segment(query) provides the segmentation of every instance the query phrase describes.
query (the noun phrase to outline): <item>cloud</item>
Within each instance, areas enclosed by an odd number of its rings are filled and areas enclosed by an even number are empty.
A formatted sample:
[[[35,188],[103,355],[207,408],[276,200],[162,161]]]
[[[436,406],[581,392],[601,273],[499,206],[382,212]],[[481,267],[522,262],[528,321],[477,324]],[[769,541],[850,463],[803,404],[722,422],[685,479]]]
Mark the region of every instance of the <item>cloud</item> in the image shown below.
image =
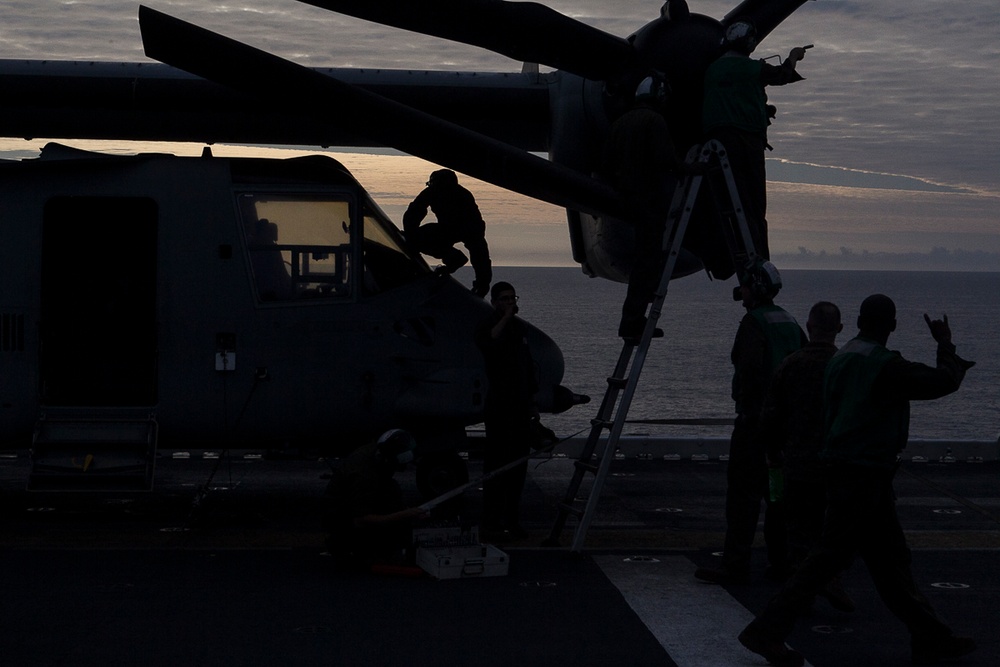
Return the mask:
[[[868,171],[909,174],[933,182],[998,190],[997,174],[1000,170],[1000,138],[989,129],[996,123],[1000,93],[995,71],[1000,59],[1000,50],[988,17],[996,17],[996,3],[978,0],[958,4],[885,0],[875,3],[859,3],[819,0],[807,3],[780,28],[781,39],[800,34],[817,45],[799,67],[808,80],[774,92],[780,115],[771,135],[782,156],[806,162],[829,164]],[[772,49],[777,35],[767,40],[761,49]]]
[[[816,44],[800,67],[808,80],[771,92],[780,114],[770,133],[779,158],[869,172],[905,174],[933,183],[999,189],[1000,135],[992,130],[1000,103],[995,70],[1000,62],[1000,42],[994,36],[995,0],[964,0],[960,3],[895,0],[878,1],[818,0],[805,3],[759,47],[759,56],[781,53],[802,42]],[[220,4],[191,0],[160,0],[157,8],[310,66],[515,71],[519,63],[478,48],[377,25],[290,0],[245,0]],[[143,60],[134,0],[79,0],[69,3],[6,0],[0,10],[0,57]],[[613,34],[629,35],[655,16],[659,6],[644,0],[553,0],[547,4],[556,10]],[[692,11],[719,18],[732,10],[735,0],[690,0]]]
[[[877,251],[918,242],[904,251],[923,252],[937,244],[947,249],[980,248],[996,251],[1000,186],[999,86],[1000,42],[996,37],[997,0],[966,0],[956,3],[904,0],[819,0],[805,3],[759,47],[757,55],[786,54],[791,46],[815,43],[799,67],[807,80],[769,92],[779,111],[768,138],[775,149],[769,161],[771,223],[779,246],[793,252],[799,245],[820,250],[842,246]],[[156,8],[307,65],[481,71],[515,71],[520,64],[482,49],[376,25],[290,0],[233,0],[222,4],[193,0],[156,0]],[[6,0],[0,6],[0,54],[1,58],[143,60],[134,0],[76,0],[69,2]],[[655,16],[660,5],[646,0],[551,0],[550,8],[622,37],[633,32]],[[550,227],[565,225],[558,210],[528,201],[514,200],[523,218],[542,217]],[[693,12],[721,18],[735,6],[738,0],[688,0]],[[382,191],[376,170],[366,184]],[[929,238],[946,232],[951,238]]]
[[[916,177],[898,174],[891,174],[823,165],[795,163],[786,160],[772,159],[767,161],[767,173],[769,181],[779,181],[789,183],[800,183],[846,187],[912,191],[941,192],[975,194],[971,189],[930,182]]]
[[[780,267],[790,269],[815,269],[899,271],[984,271],[995,272],[1000,263],[1000,252],[958,249],[952,250],[942,247],[935,247],[926,252],[892,252],[886,251],[870,252],[866,250],[857,251],[844,245],[836,252],[816,251],[800,246],[796,252],[773,253],[771,259]]]

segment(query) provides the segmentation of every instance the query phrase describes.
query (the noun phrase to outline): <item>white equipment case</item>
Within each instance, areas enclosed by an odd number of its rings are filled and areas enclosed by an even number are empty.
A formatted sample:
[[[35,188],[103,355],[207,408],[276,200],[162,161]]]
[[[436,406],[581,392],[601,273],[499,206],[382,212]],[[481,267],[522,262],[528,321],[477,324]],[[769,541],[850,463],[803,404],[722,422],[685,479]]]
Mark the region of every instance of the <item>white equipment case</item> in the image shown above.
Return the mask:
[[[417,565],[437,579],[449,579],[496,576],[503,576],[508,573],[509,559],[507,554],[494,546],[480,545],[431,547],[417,548],[416,559]]]

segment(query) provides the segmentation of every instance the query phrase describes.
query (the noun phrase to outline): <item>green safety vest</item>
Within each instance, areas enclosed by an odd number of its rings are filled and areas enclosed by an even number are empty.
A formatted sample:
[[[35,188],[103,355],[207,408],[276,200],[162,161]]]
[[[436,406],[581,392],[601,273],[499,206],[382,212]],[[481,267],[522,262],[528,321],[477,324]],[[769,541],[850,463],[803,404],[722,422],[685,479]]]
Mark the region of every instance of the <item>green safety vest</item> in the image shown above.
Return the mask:
[[[772,304],[760,306],[748,312],[755,321],[763,332],[767,348],[768,377],[772,376],[785,357],[801,348],[804,336],[799,325],[791,315],[779,307]],[[737,371],[732,378],[732,393],[736,401],[735,408],[736,414],[742,414],[747,409],[742,399],[741,383],[745,381]],[[758,391],[766,391],[766,387],[761,387]]]
[[[768,125],[766,106],[766,95],[761,80],[762,62],[748,57],[738,56],[723,56],[710,65],[705,77],[702,123],[704,132],[718,126],[726,126],[765,136]]]
[[[781,308],[773,304],[758,307],[750,311],[750,315],[759,323],[765,335],[770,353],[770,375],[774,373],[780,363],[790,354],[802,348],[802,330],[798,323],[791,315]]]
[[[887,401],[873,395],[874,384],[885,364],[900,356],[876,342],[865,338],[855,338],[842,347],[827,364],[824,380],[824,418],[826,434],[826,444],[822,456],[827,459],[871,467],[891,469],[898,453],[905,447],[908,436],[909,402],[905,400]]]

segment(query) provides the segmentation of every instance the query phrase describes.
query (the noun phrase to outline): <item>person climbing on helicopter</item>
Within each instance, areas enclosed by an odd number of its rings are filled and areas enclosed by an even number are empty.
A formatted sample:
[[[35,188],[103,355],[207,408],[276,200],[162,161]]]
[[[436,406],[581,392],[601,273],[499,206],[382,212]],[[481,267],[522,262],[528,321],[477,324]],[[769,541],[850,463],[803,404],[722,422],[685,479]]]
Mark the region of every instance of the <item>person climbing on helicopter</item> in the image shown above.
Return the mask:
[[[487,295],[492,279],[492,266],[485,234],[485,223],[472,193],[460,185],[455,172],[448,169],[440,169],[431,173],[426,186],[409,205],[403,216],[403,232],[406,240],[420,252],[442,260],[446,271],[451,274],[470,260],[476,275],[471,290],[479,297]],[[428,207],[438,219],[436,223],[421,224],[427,214]],[[461,241],[469,252],[469,257],[454,246]]]

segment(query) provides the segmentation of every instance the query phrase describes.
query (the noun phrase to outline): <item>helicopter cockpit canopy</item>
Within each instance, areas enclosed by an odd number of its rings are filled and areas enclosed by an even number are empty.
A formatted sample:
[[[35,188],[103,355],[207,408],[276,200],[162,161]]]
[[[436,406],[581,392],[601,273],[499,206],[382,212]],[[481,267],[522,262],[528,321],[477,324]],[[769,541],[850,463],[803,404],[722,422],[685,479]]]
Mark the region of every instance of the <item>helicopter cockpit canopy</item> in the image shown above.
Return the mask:
[[[430,269],[420,256],[406,247],[398,231],[383,212],[364,193],[360,202],[355,191],[312,193],[248,191],[237,193],[237,202],[258,300],[265,302],[292,302],[308,299],[349,299],[378,293],[412,281],[428,273]]]

